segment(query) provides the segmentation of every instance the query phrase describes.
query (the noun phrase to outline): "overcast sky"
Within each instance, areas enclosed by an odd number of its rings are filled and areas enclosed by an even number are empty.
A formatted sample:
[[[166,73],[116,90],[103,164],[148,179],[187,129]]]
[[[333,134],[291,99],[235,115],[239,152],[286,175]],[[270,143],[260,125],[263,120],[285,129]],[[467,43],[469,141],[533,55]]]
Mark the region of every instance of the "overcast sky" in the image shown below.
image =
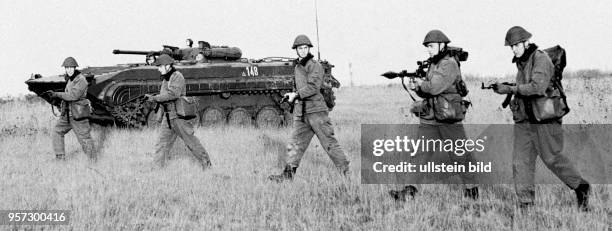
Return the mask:
[[[27,93],[25,82],[33,72],[48,75],[64,72],[60,65],[65,57],[74,56],[81,66],[96,66],[130,62],[141,62],[144,57],[127,55],[112,55],[112,49],[147,50],[160,50],[162,44],[183,46],[186,38],[209,41],[212,45],[227,45],[241,47],[244,57],[257,58],[272,56],[296,56],[290,47],[296,35],[306,33],[314,42],[316,38],[314,0],[192,1],[53,1],[1,0],[0,5],[0,64],[4,80],[0,87],[0,95]],[[416,69],[415,61],[428,58],[422,43],[424,35],[431,29],[442,29],[451,40],[451,45],[462,47],[470,52],[469,61],[461,65],[463,73],[491,76],[500,76],[516,72],[511,62],[512,54],[509,48],[503,46],[505,33],[512,26],[521,25],[533,34],[532,41],[544,48],[559,44],[566,48],[568,53],[568,69],[595,69],[610,70],[612,57],[612,25],[609,14],[612,9],[612,0],[571,1],[506,1],[492,0],[438,1],[432,0],[408,1],[404,0],[392,1],[371,0],[365,1],[344,1],[318,0],[321,56],[335,65],[334,74],[345,86],[349,84],[349,63],[352,63],[354,84],[373,84],[389,82],[378,75],[388,70]]]

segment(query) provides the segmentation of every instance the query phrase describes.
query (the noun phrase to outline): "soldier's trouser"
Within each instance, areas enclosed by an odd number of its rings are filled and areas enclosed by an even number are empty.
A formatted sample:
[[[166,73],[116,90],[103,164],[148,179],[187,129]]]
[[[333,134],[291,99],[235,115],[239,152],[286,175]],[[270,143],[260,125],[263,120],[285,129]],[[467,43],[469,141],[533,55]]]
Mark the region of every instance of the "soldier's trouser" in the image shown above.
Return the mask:
[[[182,119],[177,118],[170,120],[171,128],[168,127],[167,120],[164,120],[160,126],[161,132],[156,147],[156,155],[158,159],[156,161],[162,166],[166,166],[166,162],[169,157],[170,151],[177,137],[180,137],[196,159],[203,167],[210,162],[209,156],[199,140],[194,134],[193,125],[187,121]]]
[[[336,167],[342,172],[348,170],[349,161],[345,153],[344,153],[335,137],[333,128],[327,112],[316,112],[314,113],[306,114],[303,119],[298,117],[294,118],[293,129],[290,142],[288,146],[287,161],[287,165],[294,167],[298,167],[306,149],[309,145],[312,138],[315,134],[319,140],[322,146],[329,156]]]
[[[53,135],[52,136],[53,146],[55,154],[59,156],[65,155],[65,150],[64,137],[70,130],[74,130],[74,132],[84,152],[90,159],[95,160],[96,156],[94,152],[94,143],[90,133],[91,129],[90,127],[89,120],[87,119],[76,121],[72,118],[68,116],[62,115],[55,126]]]
[[[519,202],[524,203],[533,203],[535,198],[535,171],[536,157],[539,155],[545,165],[562,181],[571,188],[574,189],[580,184],[582,178],[569,159],[562,154],[563,146],[563,131],[560,123],[556,122],[551,124],[539,124],[519,123],[514,126],[513,176],[515,188]]]
[[[417,135],[414,139],[420,139],[423,137],[428,140],[440,140],[443,142],[446,140],[452,140],[453,144],[457,140],[466,140],[466,135],[463,124],[438,124],[434,125],[430,124],[419,124]],[[467,167],[469,162],[474,162],[471,152],[464,151],[466,152],[456,154],[455,152],[447,152],[443,155],[433,156],[437,151],[439,155],[439,151],[430,150],[425,152],[417,152],[415,156],[410,160],[415,164],[424,165],[430,162],[452,164],[456,162]],[[425,178],[429,179],[428,183],[436,180],[444,180],[435,176],[448,177],[448,174],[441,175],[437,175],[434,173],[417,173],[413,182],[419,184],[423,183]],[[475,173],[463,172],[462,173],[456,173],[461,180],[464,187],[473,187],[475,182]]]

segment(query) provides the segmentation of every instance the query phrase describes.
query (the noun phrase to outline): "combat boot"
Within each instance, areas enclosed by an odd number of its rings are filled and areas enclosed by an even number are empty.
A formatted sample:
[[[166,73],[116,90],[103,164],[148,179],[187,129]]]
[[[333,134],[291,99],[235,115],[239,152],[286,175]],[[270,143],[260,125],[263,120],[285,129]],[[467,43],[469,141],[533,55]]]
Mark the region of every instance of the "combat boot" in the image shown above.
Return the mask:
[[[522,214],[526,214],[530,212],[533,208],[535,206],[534,202],[520,202],[518,205],[519,209]]]
[[[282,173],[278,175],[272,175],[267,178],[271,181],[273,181],[279,183],[280,183],[286,180],[291,180],[293,179],[293,175],[296,173],[297,167],[292,167],[288,165],[287,165]]]
[[[203,170],[206,170],[212,167],[212,164],[210,160],[206,160],[201,162],[201,167],[202,165]]]
[[[405,186],[402,190],[390,190],[389,193],[392,198],[396,201],[406,201],[406,197],[409,196],[413,199],[418,190],[415,186],[411,185],[407,185],[409,186]]]
[[[474,187],[472,188],[465,188],[464,191],[464,197],[466,198],[470,198],[474,200],[477,200],[479,196],[479,194],[478,187]]]
[[[587,182],[583,180],[583,182],[575,189],[574,190],[576,194],[578,206],[578,208],[582,210],[583,211],[589,211],[588,205],[588,201],[590,193],[590,184]]]
[[[91,152],[87,154],[88,156],[89,162],[92,163],[97,163],[98,160],[97,155],[92,152]]]
[[[92,141],[85,141],[85,145],[84,145],[83,149],[85,153],[89,159],[90,163],[96,163],[98,158],[97,159],[97,154],[96,152],[93,144]]]
[[[349,168],[347,164],[346,166],[340,167],[338,168],[338,172],[339,171],[341,175],[345,177],[349,175]]]

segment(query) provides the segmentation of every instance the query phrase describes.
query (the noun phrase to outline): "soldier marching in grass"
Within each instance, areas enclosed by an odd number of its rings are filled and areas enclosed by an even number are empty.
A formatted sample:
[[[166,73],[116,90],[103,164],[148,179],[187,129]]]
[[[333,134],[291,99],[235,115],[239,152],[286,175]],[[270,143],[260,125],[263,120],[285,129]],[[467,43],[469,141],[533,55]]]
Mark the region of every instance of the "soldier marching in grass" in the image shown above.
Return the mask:
[[[338,170],[343,174],[347,173],[349,166],[349,161],[335,137],[334,132],[328,113],[328,109],[321,91],[323,80],[324,71],[320,63],[316,61],[310,51],[313,46],[308,37],[304,35],[298,35],[295,40],[292,49],[295,49],[298,57],[295,61],[295,87],[294,91],[285,95],[290,103],[295,101],[294,106],[293,130],[290,143],[288,147],[286,167],[280,175],[272,175],[268,178],[273,181],[280,182],[287,180],[292,180],[302,158],[314,135],[317,136],[322,146],[329,156]]]
[[[52,137],[54,151],[58,160],[65,160],[65,150],[64,137],[70,130],[74,130],[75,135],[83,150],[90,160],[95,162],[97,158],[94,149],[94,143],[91,137],[91,128],[89,122],[89,117],[90,103],[86,98],[88,86],[87,79],[75,68],[79,66],[73,57],[67,57],[61,66],[65,68],[67,83],[64,92],[49,92],[51,99],[61,99],[61,116],[55,127]]]
[[[425,79],[416,78],[410,87],[415,93],[424,100],[415,102],[411,111],[419,117],[420,122],[417,133],[417,137],[425,137],[429,139],[452,140],[465,139],[466,136],[464,128],[460,121],[464,118],[466,107],[461,98],[467,95],[467,91],[461,77],[458,58],[452,55],[448,48],[449,39],[444,33],[438,30],[432,30],[426,34],[423,43],[427,50],[430,56],[429,60],[430,65],[427,71]],[[463,193],[465,197],[476,199],[479,197],[478,187],[468,187],[469,184],[473,184],[474,180],[474,175],[470,173],[461,173],[459,176],[463,182],[464,189]],[[388,193],[396,200],[401,201],[405,201],[407,196],[414,197],[418,190],[415,186],[409,185],[400,190],[392,190]],[[467,165],[467,162],[472,161],[472,155],[468,152],[459,157],[450,151],[444,161],[448,160]],[[439,110],[435,107],[443,104],[439,103],[434,104],[435,99],[439,102],[443,98],[452,106],[444,110],[453,110],[457,118],[444,117],[441,112],[447,112]],[[432,160],[434,152],[422,152],[416,154],[415,160],[422,164]],[[424,174],[416,174],[416,182],[419,183],[426,177]],[[459,102],[457,105],[451,102]]]
[[[515,124],[514,129],[513,175],[520,208],[528,208],[534,205],[535,193],[534,179],[536,158],[540,156],[545,165],[567,185],[575,191],[579,208],[583,210],[588,210],[588,200],[590,189],[589,183],[583,179],[568,158],[562,154],[563,142],[562,115],[542,120],[537,112],[542,111],[537,104],[537,100],[550,95],[564,94],[559,80],[554,78],[554,67],[548,55],[542,51],[534,44],[528,42],[532,35],[522,27],[516,26],[509,29],[505,38],[505,46],[510,46],[514,54],[512,62],[516,64],[518,71],[516,77],[516,86],[498,83],[495,84],[495,92],[501,94],[513,94],[514,96],[510,104]]]
[[[152,64],[158,66],[158,70],[161,74],[161,78],[163,79],[159,94],[155,95],[145,94],[148,101],[157,103],[162,106],[158,109],[163,110],[163,120],[161,126],[161,133],[158,141],[156,147],[157,162],[163,167],[165,167],[173,144],[176,140],[177,136],[181,138],[204,170],[211,166],[211,162],[208,154],[198,139],[194,134],[193,124],[186,120],[181,118],[177,115],[176,102],[179,98],[186,95],[186,91],[185,80],[182,74],[173,67],[174,59],[167,54],[163,54]]]

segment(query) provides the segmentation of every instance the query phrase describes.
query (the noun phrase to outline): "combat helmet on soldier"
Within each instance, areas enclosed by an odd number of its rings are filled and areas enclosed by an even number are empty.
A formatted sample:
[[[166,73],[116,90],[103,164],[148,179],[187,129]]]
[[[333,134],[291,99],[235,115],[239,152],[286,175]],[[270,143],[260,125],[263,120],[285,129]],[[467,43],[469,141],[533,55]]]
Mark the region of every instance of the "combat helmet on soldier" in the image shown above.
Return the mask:
[[[432,30],[428,32],[425,37],[423,43],[424,46],[427,46],[428,43],[443,43],[447,44],[451,42],[449,39],[442,31],[438,30]]]
[[[167,54],[161,54],[157,59],[152,65],[156,66],[165,65],[173,64],[175,60]]]
[[[313,47],[313,46],[309,38],[305,35],[301,34],[296,37],[292,46],[292,49],[296,49],[299,46],[304,45],[308,45],[308,47]]]
[[[505,46],[511,46],[521,42],[524,42],[528,40],[532,37],[532,34],[527,31],[523,28],[519,26],[514,26],[507,31],[505,38]]]
[[[211,47],[210,43],[209,43],[205,41],[198,41],[199,48],[198,46],[198,48],[203,50],[204,49],[210,49]]]
[[[78,64],[76,60],[72,57],[67,57],[63,62],[61,66],[64,67],[78,67]]]

